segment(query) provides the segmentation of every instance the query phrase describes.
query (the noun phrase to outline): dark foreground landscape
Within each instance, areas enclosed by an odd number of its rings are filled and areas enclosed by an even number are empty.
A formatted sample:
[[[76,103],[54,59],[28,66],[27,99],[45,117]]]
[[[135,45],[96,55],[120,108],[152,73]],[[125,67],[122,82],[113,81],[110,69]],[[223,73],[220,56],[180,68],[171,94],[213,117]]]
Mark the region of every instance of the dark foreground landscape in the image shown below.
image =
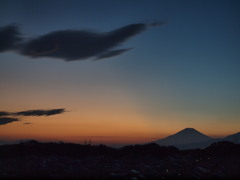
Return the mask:
[[[26,179],[47,178],[98,179],[129,179],[136,180],[144,179],[193,178],[197,179],[214,178],[240,178],[240,145],[225,141],[216,143],[204,149],[186,150],[181,151],[174,147],[162,147],[156,144],[136,145],[128,146],[118,149],[113,148],[102,145],[83,145],[67,143],[40,143],[36,141],[32,141],[23,143],[11,145],[0,145],[0,179],[5,178],[22,178]]]

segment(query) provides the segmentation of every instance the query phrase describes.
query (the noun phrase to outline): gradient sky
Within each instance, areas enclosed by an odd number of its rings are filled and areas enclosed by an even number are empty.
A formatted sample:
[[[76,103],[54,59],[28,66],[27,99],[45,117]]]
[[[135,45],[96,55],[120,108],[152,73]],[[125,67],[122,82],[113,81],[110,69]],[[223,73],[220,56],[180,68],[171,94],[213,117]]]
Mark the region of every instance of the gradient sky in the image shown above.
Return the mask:
[[[96,143],[132,143],[145,142],[172,134],[187,127],[191,127],[211,136],[226,136],[240,131],[240,30],[240,0],[121,0],[117,1],[109,0],[40,0],[0,0],[0,26],[4,26],[14,23],[18,24],[23,35],[27,40],[56,30],[76,29],[93,30],[99,32],[108,32],[134,23],[152,23],[156,21],[166,21],[166,25],[151,27],[121,44],[120,48],[134,48],[118,56],[97,61],[86,60],[67,62],[60,59],[44,57],[40,58],[32,58],[18,54],[12,51],[0,53],[0,111],[14,112],[28,110],[65,108],[66,112],[54,116],[20,117],[21,121],[0,125],[0,140],[27,139],[52,140],[61,140],[75,142],[83,142],[85,137]]]

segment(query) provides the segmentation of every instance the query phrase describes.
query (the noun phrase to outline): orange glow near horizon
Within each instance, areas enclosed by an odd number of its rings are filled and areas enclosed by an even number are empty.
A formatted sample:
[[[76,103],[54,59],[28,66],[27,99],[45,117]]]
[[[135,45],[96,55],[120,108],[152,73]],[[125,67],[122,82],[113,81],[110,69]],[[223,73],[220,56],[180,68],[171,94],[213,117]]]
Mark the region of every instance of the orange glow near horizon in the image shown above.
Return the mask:
[[[187,127],[192,127],[201,132],[209,136],[226,136],[237,132],[232,132],[232,127],[226,128],[230,130],[223,133],[226,134],[222,134],[211,131],[211,127],[206,128],[206,126],[195,122],[189,123],[178,122],[177,117],[171,116],[159,117],[162,122],[151,123],[143,116],[136,113],[128,114],[128,113],[120,115],[120,113],[115,112],[119,116],[113,116],[114,112],[110,113],[110,117],[104,112],[99,112],[95,115],[84,112],[81,113],[77,112],[66,112],[64,114],[46,117],[22,117],[21,121],[8,124],[0,127],[0,137],[8,140],[31,139],[35,139],[41,141],[59,141],[79,143],[83,143],[85,139],[91,140],[92,144],[131,144],[146,143],[174,134]],[[30,122],[33,124],[24,125],[25,122]],[[195,124],[195,126],[191,125]]]
[[[68,96],[64,96],[65,92],[60,90],[60,94],[55,95],[51,98],[50,107],[59,107],[59,104],[64,104],[66,108],[66,112],[60,115],[35,117],[22,116],[20,121],[0,126],[0,140],[3,139],[15,140],[20,139],[34,139],[46,141],[61,141],[83,143],[85,139],[91,139],[92,143],[113,144],[133,144],[150,142],[176,133],[184,128],[191,127],[209,136],[225,136],[233,134],[239,131],[239,127],[234,124],[225,122],[221,123],[218,118],[213,116],[193,115],[189,115],[163,110],[156,114],[151,114],[146,112],[143,105],[134,100],[134,96],[126,92],[114,89],[110,92],[108,91],[99,93],[92,91],[85,94],[75,94],[78,98],[74,98],[74,95]],[[12,112],[21,111],[31,109],[46,109],[45,102],[46,97],[50,99],[50,95],[45,97],[45,93],[34,99],[32,94],[25,94],[20,96],[16,93],[12,101],[3,97],[4,101],[9,103],[2,105],[1,110]],[[28,104],[18,103],[17,105],[14,99],[18,99],[18,102],[26,102],[25,96],[29,97]],[[23,124],[30,121],[28,126]],[[56,98],[59,96],[63,98],[60,99]],[[218,128],[215,128],[217,123]],[[237,122],[237,117],[235,117]]]

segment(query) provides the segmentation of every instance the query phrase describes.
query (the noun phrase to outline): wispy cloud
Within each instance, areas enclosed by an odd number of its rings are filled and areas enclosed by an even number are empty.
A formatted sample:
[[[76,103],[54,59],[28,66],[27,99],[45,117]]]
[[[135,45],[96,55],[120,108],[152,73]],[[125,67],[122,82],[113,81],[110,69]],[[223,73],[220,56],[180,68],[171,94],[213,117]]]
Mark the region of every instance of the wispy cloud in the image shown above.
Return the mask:
[[[63,108],[59,109],[55,109],[45,110],[29,110],[17,112],[12,112],[0,111],[0,125],[2,125],[17,121],[19,121],[21,120],[15,117],[22,116],[50,116],[64,113],[65,111],[65,109]],[[32,124],[28,122],[23,124]]]
[[[97,57],[96,56],[96,60],[98,60],[112,57],[120,55],[125,52],[133,48],[129,48],[127,49],[123,49],[115,50],[111,50],[107,52],[104,54],[102,54]]]
[[[17,112],[12,112],[0,111],[0,117],[3,116],[48,116],[64,113],[65,111],[65,109],[63,108],[59,109],[55,109],[45,110],[29,110]]]
[[[19,121],[21,120],[17,118],[7,117],[0,117],[0,125],[3,125],[17,121]]]
[[[33,124],[29,122],[27,122],[22,124],[27,125]]]
[[[28,116],[48,116],[64,113],[65,111],[65,109],[52,109],[50,110],[30,110],[24,111],[13,113],[11,114],[13,115]]]
[[[11,113],[4,111],[0,111],[0,117],[3,116],[7,116],[11,115]]]
[[[146,24],[142,23],[134,24],[127,25],[115,30],[109,32],[101,33],[97,33],[92,31],[86,30],[68,30],[54,31],[44,35],[34,38],[19,45],[17,49],[20,54],[31,57],[31,58],[46,57],[58,58],[67,61],[83,60],[85,59],[92,58],[96,60],[117,56],[131,49],[132,48],[118,49],[113,49],[115,48],[125,41],[147,29],[149,27],[163,25],[165,22],[154,22],[156,23]],[[17,38],[19,34],[16,27],[12,27],[12,32],[9,30],[2,31],[6,33],[9,37],[5,41],[8,46],[2,48],[2,51],[11,49],[11,46],[18,40]],[[6,29],[7,27],[1,28]]]

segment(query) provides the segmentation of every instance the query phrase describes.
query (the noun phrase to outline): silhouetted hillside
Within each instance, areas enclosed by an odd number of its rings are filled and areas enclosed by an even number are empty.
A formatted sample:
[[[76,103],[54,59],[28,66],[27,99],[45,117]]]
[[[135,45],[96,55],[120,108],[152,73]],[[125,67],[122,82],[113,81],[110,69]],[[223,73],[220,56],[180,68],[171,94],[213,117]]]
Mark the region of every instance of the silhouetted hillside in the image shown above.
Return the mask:
[[[203,150],[199,149],[181,151],[174,147],[164,147],[153,143],[142,145],[134,145],[126,146],[120,149],[113,148],[103,145],[84,145],[68,143],[40,143],[36,141],[31,141],[12,145],[0,145],[0,178],[75,178],[80,179],[84,178],[97,179],[134,179],[171,178],[240,178],[240,145],[229,142],[221,142],[215,143]]]

